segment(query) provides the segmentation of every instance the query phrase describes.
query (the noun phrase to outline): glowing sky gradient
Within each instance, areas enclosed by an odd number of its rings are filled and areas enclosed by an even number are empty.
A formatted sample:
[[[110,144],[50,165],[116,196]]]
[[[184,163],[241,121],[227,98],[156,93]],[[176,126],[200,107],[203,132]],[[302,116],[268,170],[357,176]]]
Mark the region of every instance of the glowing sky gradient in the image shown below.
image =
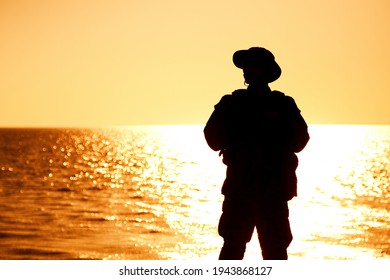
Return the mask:
[[[241,71],[233,66],[231,58],[234,51],[255,46],[262,46],[272,50],[284,73],[271,87],[294,97],[308,123],[390,123],[390,85],[388,77],[390,70],[390,0],[355,1],[349,0],[288,0],[195,1],[175,0],[102,1],[98,0],[0,0],[0,126],[97,126],[151,124],[204,124],[222,95],[244,86]]]

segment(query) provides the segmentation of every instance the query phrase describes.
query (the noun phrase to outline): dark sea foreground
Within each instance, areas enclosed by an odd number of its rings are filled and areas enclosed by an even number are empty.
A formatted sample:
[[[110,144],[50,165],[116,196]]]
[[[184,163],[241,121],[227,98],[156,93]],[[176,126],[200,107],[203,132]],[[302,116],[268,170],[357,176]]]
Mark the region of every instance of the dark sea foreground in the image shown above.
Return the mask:
[[[216,229],[221,211],[222,196],[219,191],[225,175],[225,168],[217,154],[209,149],[204,140],[201,126],[149,126],[103,129],[0,129],[0,259],[173,259],[216,259],[222,242]],[[300,164],[297,172],[299,180],[299,196],[290,201],[290,217],[294,240],[289,249],[290,259],[367,259],[390,258],[390,189],[389,185],[390,155],[390,126],[339,126],[311,125],[310,129],[311,139],[307,147],[299,156]],[[248,247],[245,259],[262,259],[255,235]]]

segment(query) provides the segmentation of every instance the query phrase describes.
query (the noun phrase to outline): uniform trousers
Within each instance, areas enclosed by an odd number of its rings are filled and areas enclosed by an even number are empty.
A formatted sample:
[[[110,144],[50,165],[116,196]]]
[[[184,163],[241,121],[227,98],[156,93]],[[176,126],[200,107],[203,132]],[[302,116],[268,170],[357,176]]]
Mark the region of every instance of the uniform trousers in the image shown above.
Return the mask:
[[[289,220],[289,212],[287,200],[253,195],[226,195],[222,207],[223,212],[220,218],[218,229],[219,235],[224,238],[224,243],[219,256],[219,260],[239,260],[243,259],[246,248],[246,244],[250,241],[256,227],[262,254],[264,260],[285,260],[288,258],[287,249],[293,238],[292,235]]]

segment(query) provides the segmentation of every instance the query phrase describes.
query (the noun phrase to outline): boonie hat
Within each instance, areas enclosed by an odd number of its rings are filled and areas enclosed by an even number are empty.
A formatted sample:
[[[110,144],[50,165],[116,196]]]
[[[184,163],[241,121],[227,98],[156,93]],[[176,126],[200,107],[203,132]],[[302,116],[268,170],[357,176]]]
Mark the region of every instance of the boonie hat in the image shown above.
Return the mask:
[[[282,71],[278,64],[276,63],[274,55],[268,50],[264,48],[260,47],[253,47],[246,50],[240,50],[236,51],[233,55],[233,62],[236,67],[243,69],[244,65],[245,64],[260,65],[265,69],[267,77],[267,82],[270,83],[276,80],[280,77]]]

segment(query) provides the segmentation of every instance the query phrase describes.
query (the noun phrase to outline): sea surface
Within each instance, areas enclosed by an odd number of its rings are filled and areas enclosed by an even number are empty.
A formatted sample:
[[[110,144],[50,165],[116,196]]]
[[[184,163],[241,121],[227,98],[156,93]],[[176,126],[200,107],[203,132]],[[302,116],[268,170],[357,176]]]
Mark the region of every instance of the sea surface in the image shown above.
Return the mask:
[[[19,129],[0,128],[0,259],[59,259],[184,260],[216,260],[223,241],[216,232],[223,198],[220,192],[226,169],[217,153],[208,148],[203,136],[202,126],[133,126],[98,129]],[[306,148],[299,154],[298,181],[298,196],[290,201],[290,218],[294,239],[289,249],[289,259],[327,259],[331,260],[354,259],[390,259],[390,126],[324,125],[309,125],[311,139]],[[262,260],[256,234],[248,245],[245,259]]]

